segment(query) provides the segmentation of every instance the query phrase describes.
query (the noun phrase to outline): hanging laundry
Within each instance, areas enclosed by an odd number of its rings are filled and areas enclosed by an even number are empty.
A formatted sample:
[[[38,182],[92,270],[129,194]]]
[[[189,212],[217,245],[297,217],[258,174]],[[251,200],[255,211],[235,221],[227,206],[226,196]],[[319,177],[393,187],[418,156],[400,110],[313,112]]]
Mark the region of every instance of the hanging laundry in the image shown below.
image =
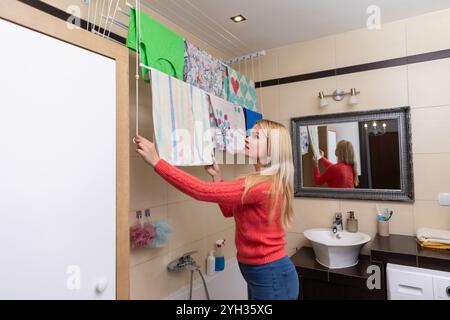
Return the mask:
[[[160,157],[172,164],[181,166],[204,165],[213,164],[213,147],[210,123],[208,118],[210,105],[207,93],[200,89],[177,79],[169,76],[157,70],[151,69],[152,87],[153,120],[155,133],[155,139]]]
[[[305,126],[301,126],[300,129],[300,138],[301,150],[301,154],[303,155],[308,153],[309,143],[308,132],[308,128]]]
[[[136,27],[140,32],[140,61],[145,65],[158,70],[183,81],[184,55],[184,39],[177,34],[155,20],[144,13],[140,11],[139,18],[139,26],[137,26],[136,15],[136,10],[131,8],[128,33],[126,43],[127,47],[135,51],[137,50]],[[149,82],[145,77],[149,70],[142,68],[142,74],[144,81]]]
[[[255,112],[246,108],[244,108],[245,119],[246,123],[246,129],[247,135],[248,137],[250,135],[250,131],[253,127],[255,123],[263,118],[262,114]]]
[[[224,98],[225,96],[223,81],[226,71],[224,66],[219,59],[214,58],[209,54],[193,45],[189,41],[185,40],[184,65],[184,80],[189,83],[219,97]]]
[[[227,77],[225,81],[225,88],[227,96],[227,100],[234,103],[256,112],[259,112],[257,105],[257,101],[255,85],[253,80],[249,80],[238,72],[227,66]]]
[[[230,102],[210,94],[210,99],[212,111],[209,118],[212,119],[212,125],[215,125],[215,138],[216,150],[228,152],[234,154],[242,151],[245,145],[245,120],[243,108]]]
[[[314,157],[318,160],[320,160],[322,156],[321,155],[319,147],[319,141],[318,130],[318,126],[308,126],[309,139],[312,151],[313,151]]]

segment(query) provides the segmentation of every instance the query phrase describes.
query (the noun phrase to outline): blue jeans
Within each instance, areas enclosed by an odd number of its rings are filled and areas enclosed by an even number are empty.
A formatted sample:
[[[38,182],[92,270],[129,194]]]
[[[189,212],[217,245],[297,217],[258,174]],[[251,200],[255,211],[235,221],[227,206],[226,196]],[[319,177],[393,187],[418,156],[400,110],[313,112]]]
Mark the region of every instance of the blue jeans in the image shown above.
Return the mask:
[[[258,265],[250,265],[239,263],[239,267],[242,274],[247,283],[248,293],[248,300],[297,300],[299,293],[299,278],[295,268],[288,256],[286,256],[278,260],[266,264]]]

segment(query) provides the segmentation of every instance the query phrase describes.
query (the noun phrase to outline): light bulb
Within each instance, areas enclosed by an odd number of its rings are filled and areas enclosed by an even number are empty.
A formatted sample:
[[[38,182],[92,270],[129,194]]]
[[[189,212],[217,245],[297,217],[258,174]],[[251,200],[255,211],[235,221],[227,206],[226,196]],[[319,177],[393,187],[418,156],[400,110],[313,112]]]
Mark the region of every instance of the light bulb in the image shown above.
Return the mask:
[[[324,94],[323,92],[319,92],[320,106],[322,108],[327,106],[328,104],[327,99],[326,99]]]
[[[354,105],[358,104],[357,93],[355,88],[352,88],[350,91],[349,105]]]

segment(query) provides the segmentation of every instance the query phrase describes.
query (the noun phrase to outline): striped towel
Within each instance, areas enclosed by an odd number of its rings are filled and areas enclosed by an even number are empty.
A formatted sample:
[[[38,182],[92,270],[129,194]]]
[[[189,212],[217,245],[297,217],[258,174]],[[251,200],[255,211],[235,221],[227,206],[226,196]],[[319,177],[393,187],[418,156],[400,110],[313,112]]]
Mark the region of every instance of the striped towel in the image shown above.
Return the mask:
[[[152,68],[151,73],[152,91],[153,119],[155,134],[155,138],[160,157],[173,165],[182,166],[191,166],[213,164],[213,159],[212,155],[214,147],[212,140],[211,130],[209,119],[209,102],[207,93],[202,90]]]

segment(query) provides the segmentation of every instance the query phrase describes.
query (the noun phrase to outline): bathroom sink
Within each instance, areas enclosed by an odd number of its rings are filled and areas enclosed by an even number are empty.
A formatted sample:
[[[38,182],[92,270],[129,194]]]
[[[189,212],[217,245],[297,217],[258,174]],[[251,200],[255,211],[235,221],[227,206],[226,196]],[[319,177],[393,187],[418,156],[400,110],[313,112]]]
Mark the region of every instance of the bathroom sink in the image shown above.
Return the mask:
[[[360,251],[363,246],[371,239],[369,235],[360,232],[354,233],[346,231],[337,231],[337,233],[333,233],[332,229],[324,228],[318,228],[316,229],[309,229],[304,231],[304,235],[311,242],[316,258],[317,262],[326,267],[331,269],[351,267],[357,264]]]

